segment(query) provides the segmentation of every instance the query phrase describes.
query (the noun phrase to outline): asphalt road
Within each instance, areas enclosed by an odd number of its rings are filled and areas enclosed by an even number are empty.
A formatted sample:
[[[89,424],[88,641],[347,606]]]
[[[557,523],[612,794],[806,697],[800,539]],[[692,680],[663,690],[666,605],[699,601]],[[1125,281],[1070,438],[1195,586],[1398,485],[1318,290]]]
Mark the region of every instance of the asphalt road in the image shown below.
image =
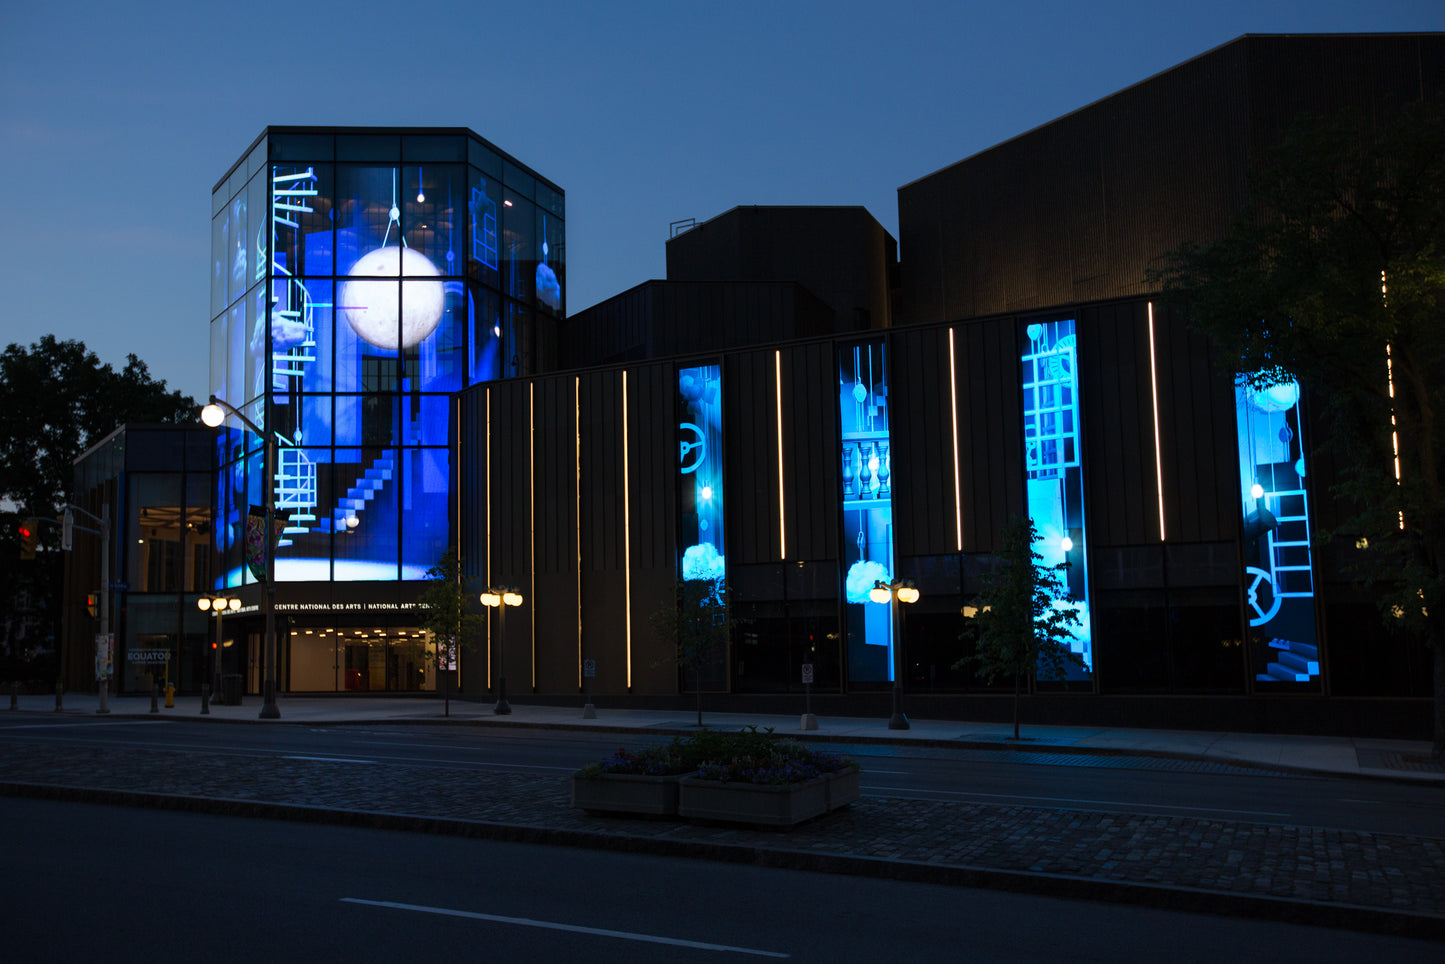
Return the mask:
[[[81,804],[0,799],[0,905],[5,908],[0,951],[6,961],[101,960],[110,962],[187,960],[366,961],[487,959],[517,961],[907,961],[1031,962],[1149,960],[1216,962],[1220,960],[1438,962],[1439,944],[1300,926],[940,886],[564,848]]]
[[[1264,823],[1445,837],[1445,806],[1438,786],[1371,780],[1290,775],[1223,764],[1141,758],[884,745],[832,746],[861,761],[864,793],[869,795],[1225,819]],[[427,725],[310,727],[295,725],[252,726],[164,720],[78,720],[30,715],[18,720],[0,720],[0,740],[113,745],[264,757],[318,759],[397,766],[487,768],[562,774],[604,757],[619,746],[668,741],[670,736],[640,732],[605,734],[561,730]]]

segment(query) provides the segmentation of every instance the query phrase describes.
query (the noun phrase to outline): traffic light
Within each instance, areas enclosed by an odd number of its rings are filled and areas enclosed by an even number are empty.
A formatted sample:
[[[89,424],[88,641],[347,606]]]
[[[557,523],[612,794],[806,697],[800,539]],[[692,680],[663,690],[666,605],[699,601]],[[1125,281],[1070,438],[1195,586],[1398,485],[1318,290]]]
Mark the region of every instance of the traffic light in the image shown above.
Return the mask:
[[[95,618],[98,611],[99,593],[87,593],[85,603],[87,612],[91,618]]]
[[[38,520],[34,518],[27,518],[21,522],[18,528],[21,544],[20,559],[25,560],[32,560],[36,558],[36,549],[38,529]]]

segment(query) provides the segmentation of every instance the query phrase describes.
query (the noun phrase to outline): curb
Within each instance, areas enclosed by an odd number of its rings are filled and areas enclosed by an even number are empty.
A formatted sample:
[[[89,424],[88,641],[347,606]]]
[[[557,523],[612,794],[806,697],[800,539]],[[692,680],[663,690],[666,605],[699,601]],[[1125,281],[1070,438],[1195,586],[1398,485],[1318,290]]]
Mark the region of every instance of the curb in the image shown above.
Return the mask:
[[[1417,786],[1443,782],[1431,776],[1413,776],[1373,771],[1350,772],[1229,758],[1177,751],[1053,744],[1021,745],[1008,741],[920,738],[899,740],[883,736],[822,734],[815,731],[776,734],[799,741],[837,744],[973,750],[1030,754],[1054,754],[1166,760],[1224,765],[1266,774],[1383,782]],[[239,718],[223,718],[212,716],[145,713],[111,713],[106,719],[158,720],[230,725],[291,725],[317,728],[364,726],[449,726],[487,728],[492,727],[614,734],[654,734],[664,736],[684,736],[697,731],[697,726],[631,726],[503,719],[454,717],[377,719],[369,718],[314,720]]]
[[[1158,884],[1142,884],[1063,875],[804,852],[731,844],[687,842],[656,838],[370,811],[358,811],[226,798],[198,797],[6,781],[0,783],[0,796],[120,806],[397,831],[697,859],[781,869],[847,875],[1028,894],[1330,928],[1445,942],[1445,916],[1262,895],[1250,895]]]

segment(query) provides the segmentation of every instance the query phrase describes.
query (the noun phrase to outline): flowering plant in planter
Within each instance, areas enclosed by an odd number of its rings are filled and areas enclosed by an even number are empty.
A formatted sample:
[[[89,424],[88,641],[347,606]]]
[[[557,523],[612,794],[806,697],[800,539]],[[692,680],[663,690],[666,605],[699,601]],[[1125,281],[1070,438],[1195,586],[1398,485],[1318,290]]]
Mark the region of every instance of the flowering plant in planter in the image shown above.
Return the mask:
[[[763,754],[738,756],[724,760],[703,762],[698,768],[697,778],[706,780],[778,786],[801,783],[826,775],[857,768],[852,761],[837,755],[815,750],[793,741],[777,741]]]
[[[671,745],[645,747],[637,750],[621,748],[605,760],[587,766],[578,771],[578,776],[589,779],[609,775],[673,776],[688,773],[696,769],[696,765],[680,756]]]

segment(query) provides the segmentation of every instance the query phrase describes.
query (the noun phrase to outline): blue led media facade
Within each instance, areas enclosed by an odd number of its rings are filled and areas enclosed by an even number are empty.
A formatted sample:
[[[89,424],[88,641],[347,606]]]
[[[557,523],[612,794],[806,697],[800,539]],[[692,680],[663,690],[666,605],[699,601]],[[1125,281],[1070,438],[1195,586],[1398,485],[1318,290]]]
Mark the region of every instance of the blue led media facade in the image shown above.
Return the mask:
[[[1320,664],[1315,616],[1314,582],[1309,501],[1305,486],[1305,457],[1300,421],[1300,388],[1293,380],[1263,388],[1252,387],[1242,377],[1235,386],[1245,562],[1243,580],[1252,661],[1256,683],[1320,684]]]
[[[1024,446],[1028,511],[1039,535],[1034,547],[1046,567],[1069,562],[1067,574],[1069,601],[1055,605],[1068,605],[1076,610],[1081,621],[1073,627],[1072,649],[1081,656],[1087,668],[1093,666],[1092,640],[1088,603],[1087,553],[1080,432],[1077,350],[1077,339],[1074,319],[1027,324],[1021,348]]]
[[[858,682],[892,682],[895,663],[891,607],[870,602],[868,594],[878,580],[891,582],[894,572],[892,460],[889,427],[887,358],[883,342],[872,341],[845,348],[839,352],[839,400],[843,528],[842,549],[845,560],[845,623],[849,679]]]
[[[679,495],[679,534],[681,575],[684,580],[718,580],[726,577],[726,552],[723,510],[723,467],[722,404],[719,365],[713,364],[678,369]]]
[[[448,547],[450,394],[466,386],[531,369],[537,318],[561,317],[565,303],[564,216],[562,195],[467,133],[374,132],[330,133],[272,129],[217,193],[213,225],[211,389],[276,435],[280,448],[274,487],[277,513],[284,523],[277,556],[278,582],[417,580]],[[222,561],[215,585],[236,587],[256,580],[242,561],[245,516],[265,501],[259,439],[231,424],[221,435],[216,546]]]

